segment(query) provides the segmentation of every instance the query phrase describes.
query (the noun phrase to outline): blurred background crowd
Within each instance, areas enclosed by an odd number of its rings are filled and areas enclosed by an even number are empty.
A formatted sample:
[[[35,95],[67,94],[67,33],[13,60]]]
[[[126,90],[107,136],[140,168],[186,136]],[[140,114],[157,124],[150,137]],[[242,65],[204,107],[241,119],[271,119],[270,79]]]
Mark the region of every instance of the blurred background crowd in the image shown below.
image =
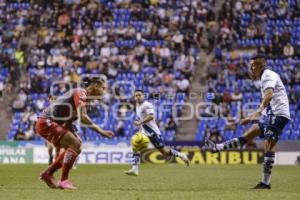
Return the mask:
[[[286,86],[290,99],[293,120],[284,131],[283,139],[300,140],[299,128],[300,116],[300,61],[300,3],[295,0],[234,0],[226,1],[204,0],[57,0],[50,1],[36,0],[20,0],[12,1],[0,0],[0,102],[5,95],[15,94],[10,106],[13,113],[10,127],[6,136],[7,139],[39,139],[34,134],[34,124],[39,114],[48,103],[49,94],[60,95],[79,84],[83,74],[104,74],[108,79],[109,87],[103,101],[107,109],[96,104],[90,113],[93,119],[104,127],[116,131],[117,135],[116,139],[128,139],[136,130],[132,123],[135,109],[128,103],[132,103],[132,88],[142,88],[157,106],[157,118],[165,140],[171,141],[175,139],[176,134],[180,134],[179,127],[184,127],[184,122],[176,119],[186,115],[184,103],[191,102],[196,89],[193,83],[201,77],[199,84],[204,88],[203,93],[204,98],[196,97],[200,101],[215,103],[218,107],[209,105],[201,107],[201,119],[196,122],[192,135],[194,140],[201,140],[207,136],[219,141],[242,134],[245,129],[238,124],[238,119],[246,114],[241,109],[244,104],[260,101],[259,84],[248,79],[248,62],[252,55],[259,53],[266,55],[268,66],[280,74]],[[103,138],[88,130],[81,131],[84,140],[102,140]],[[112,113],[117,113],[115,118]]]

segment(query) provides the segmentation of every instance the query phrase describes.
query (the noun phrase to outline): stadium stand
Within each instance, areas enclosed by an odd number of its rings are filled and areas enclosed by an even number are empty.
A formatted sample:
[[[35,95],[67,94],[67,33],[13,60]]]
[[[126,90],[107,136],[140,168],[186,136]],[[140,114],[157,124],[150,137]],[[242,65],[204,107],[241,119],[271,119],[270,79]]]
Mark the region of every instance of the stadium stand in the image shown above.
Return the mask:
[[[206,19],[206,11],[212,7],[210,1],[195,2],[185,1],[126,1],[59,1],[46,2],[40,1],[30,1],[30,3],[12,3],[7,7],[1,7],[3,12],[20,12],[25,13],[20,23],[26,28],[30,26],[31,34],[35,33],[35,41],[30,44],[26,53],[26,69],[20,92],[12,107],[14,111],[13,123],[7,137],[9,139],[13,139],[18,129],[22,130],[30,139],[34,138],[33,131],[33,125],[37,117],[35,113],[40,111],[47,103],[47,94],[52,83],[56,81],[61,81],[75,83],[83,73],[96,74],[101,73],[107,75],[110,89],[104,100],[110,110],[119,108],[119,115],[130,116],[134,113],[125,104],[131,100],[124,97],[131,93],[130,82],[138,88],[142,87],[151,97],[160,92],[159,98],[154,100],[157,106],[164,105],[158,108],[158,116],[165,140],[173,140],[176,126],[176,122],[171,116],[173,103],[177,103],[176,109],[179,116],[189,90],[192,71],[198,59],[199,48],[199,42]],[[133,118],[129,119],[119,120],[112,116],[105,116],[104,110],[97,106],[100,117],[95,120],[106,128],[120,131],[120,137],[128,138],[136,131],[132,125]],[[83,138],[87,140],[98,140],[103,138],[88,130],[83,133]],[[56,94],[65,92],[70,87],[60,83],[53,89]],[[117,82],[117,87],[112,86]]]
[[[7,62],[1,63],[0,80],[9,85],[21,75],[20,92],[12,106],[14,112],[13,121],[6,139],[14,139],[18,130],[26,134],[28,139],[39,139],[34,136],[33,126],[38,114],[46,104],[51,84],[57,82],[52,91],[57,95],[66,91],[78,81],[82,74],[104,74],[108,77],[109,91],[103,100],[109,109],[106,113],[103,107],[97,106],[90,113],[97,122],[106,128],[114,130],[119,134],[115,139],[130,138],[135,130],[132,123],[134,111],[126,104],[132,100],[126,97],[130,96],[132,83],[137,89],[142,87],[152,97],[161,94],[154,101],[158,108],[158,120],[165,140],[173,140],[178,122],[171,117],[174,102],[178,103],[176,114],[181,115],[182,105],[187,101],[193,69],[198,65],[202,37],[208,37],[207,53],[215,55],[209,65],[207,73],[207,101],[216,103],[220,108],[217,117],[210,117],[210,113],[215,111],[213,107],[204,108],[195,136],[195,140],[202,140],[213,128],[225,139],[242,134],[245,129],[237,123],[237,116],[244,116],[240,107],[246,103],[257,102],[262,98],[255,85],[247,77],[248,68],[246,63],[254,53],[264,53],[268,58],[268,66],[280,73],[290,95],[292,121],[284,131],[282,138],[286,140],[300,140],[299,126],[300,118],[299,106],[300,82],[300,65],[299,61],[300,51],[300,25],[299,6],[296,0],[241,1],[237,0],[225,1],[219,13],[214,13],[215,2],[211,0],[194,1],[184,0],[156,0],[142,1],[138,0],[112,1],[105,0],[89,1],[72,0],[60,1],[21,1],[10,3],[3,0],[0,3],[1,18],[5,22],[0,35],[1,57]],[[84,140],[102,140],[103,138],[86,129],[81,133]],[[115,118],[112,113],[118,113],[120,120]],[[8,76],[9,71],[15,71],[14,76]],[[207,36],[203,35],[204,29],[207,29]],[[71,85],[63,84],[71,81]],[[26,69],[19,69],[24,65]],[[20,75],[18,71],[25,72]]]
[[[207,102],[211,101],[221,106],[217,117],[214,118],[205,116],[206,120],[200,120],[196,136],[196,140],[201,140],[207,136],[206,127],[217,129],[222,137],[226,140],[233,137],[240,136],[247,127],[239,126],[237,119],[244,115],[242,107],[247,104],[260,101],[261,95],[256,84],[252,84],[247,77],[247,66],[246,64],[254,53],[266,54],[268,67],[279,73],[284,83],[289,94],[291,115],[292,121],[284,130],[281,138],[284,140],[296,140],[300,139],[299,126],[300,117],[299,106],[299,94],[300,90],[299,73],[300,63],[299,58],[300,34],[299,30],[300,26],[299,22],[300,18],[299,6],[295,0],[288,1],[270,0],[268,1],[226,1],[222,6],[219,16],[219,21],[220,33],[216,39],[215,56],[210,65],[207,72],[208,76],[208,87]],[[209,106],[206,108],[208,113],[215,111]]]

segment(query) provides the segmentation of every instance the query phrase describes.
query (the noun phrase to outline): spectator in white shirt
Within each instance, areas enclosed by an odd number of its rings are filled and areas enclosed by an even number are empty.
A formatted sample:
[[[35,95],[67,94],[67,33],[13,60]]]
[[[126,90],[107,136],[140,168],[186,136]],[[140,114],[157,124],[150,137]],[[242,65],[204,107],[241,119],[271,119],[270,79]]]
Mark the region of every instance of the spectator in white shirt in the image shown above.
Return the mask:
[[[174,44],[173,48],[176,50],[182,50],[183,48],[183,41],[184,37],[183,36],[180,32],[181,31],[177,31],[176,33],[172,38],[172,39],[174,43],[173,46]]]
[[[169,58],[171,54],[170,49],[169,48],[165,46],[166,47],[161,48],[160,51],[160,56],[164,58]]]
[[[290,57],[294,56],[294,47],[289,43],[287,43],[284,47],[284,54],[286,57]]]
[[[36,103],[37,110],[41,111],[41,109],[42,111],[45,105],[45,100],[43,99],[38,99]]]
[[[178,79],[176,83],[176,84],[178,88],[178,92],[183,92],[188,93],[189,88],[190,86],[189,81],[185,78],[183,77],[185,76],[181,76],[179,81]]]
[[[101,56],[104,57],[109,57],[111,52],[110,51],[110,47],[106,46],[105,45],[102,49],[101,47]]]

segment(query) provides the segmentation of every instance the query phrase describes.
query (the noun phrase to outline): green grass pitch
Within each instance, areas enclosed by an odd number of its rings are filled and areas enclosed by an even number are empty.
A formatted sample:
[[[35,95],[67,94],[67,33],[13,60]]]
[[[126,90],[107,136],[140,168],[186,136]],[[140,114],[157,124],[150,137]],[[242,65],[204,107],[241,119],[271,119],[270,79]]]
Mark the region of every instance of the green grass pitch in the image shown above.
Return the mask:
[[[187,167],[182,165],[174,164],[157,165],[151,164],[145,164],[141,166],[140,176],[136,177],[131,177],[123,174],[123,170],[129,169],[129,165],[79,165],[77,170],[71,170],[71,179],[78,188],[76,191],[68,191],[57,189],[50,189],[42,182],[38,178],[39,172],[47,166],[45,165],[0,165],[0,200],[76,200],[121,200],[125,199],[132,200],[162,200],[173,199],[187,200],[192,199],[199,200],[203,199],[212,200],[232,200],[236,199],[245,200],[287,200],[300,199],[300,166],[275,166],[273,171],[272,184],[272,190],[255,191],[250,189],[253,186],[260,180],[261,172],[261,165],[194,165]]]

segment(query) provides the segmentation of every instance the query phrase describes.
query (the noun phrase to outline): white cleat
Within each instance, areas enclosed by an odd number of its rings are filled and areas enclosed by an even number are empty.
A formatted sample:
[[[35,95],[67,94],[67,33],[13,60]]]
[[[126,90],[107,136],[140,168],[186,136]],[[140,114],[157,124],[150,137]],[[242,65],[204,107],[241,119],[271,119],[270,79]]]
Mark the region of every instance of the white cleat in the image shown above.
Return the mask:
[[[139,173],[137,173],[139,172],[132,169],[131,169],[127,171],[125,171],[123,172],[127,175],[134,176],[138,176]]]
[[[215,143],[211,140],[207,138],[205,140],[205,144],[203,150],[208,150],[212,152],[213,153],[218,153],[219,151],[217,148],[217,147],[216,143]]]
[[[182,159],[185,163],[186,166],[189,166],[190,165],[190,161],[186,154],[181,152],[178,154],[178,157]]]

